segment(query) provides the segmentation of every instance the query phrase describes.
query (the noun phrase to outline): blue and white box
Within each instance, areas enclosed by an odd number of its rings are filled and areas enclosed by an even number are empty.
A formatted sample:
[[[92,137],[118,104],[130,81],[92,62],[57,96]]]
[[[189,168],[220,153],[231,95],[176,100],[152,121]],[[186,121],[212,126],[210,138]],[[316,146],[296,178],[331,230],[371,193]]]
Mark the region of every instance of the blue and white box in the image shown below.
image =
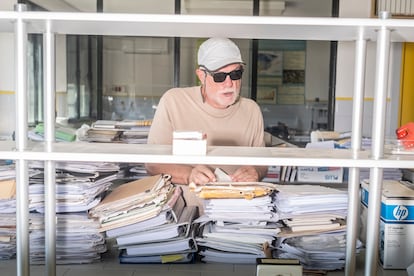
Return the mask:
[[[407,181],[389,180],[383,180],[380,219],[379,246],[379,259],[384,269],[405,269],[414,262],[414,187],[412,183]],[[366,221],[368,204],[369,190],[369,181],[365,180],[361,182],[361,192],[362,214],[363,222]]]
[[[344,172],[342,167],[306,167],[300,166],[297,170],[297,182],[322,183],[343,183],[343,176]]]

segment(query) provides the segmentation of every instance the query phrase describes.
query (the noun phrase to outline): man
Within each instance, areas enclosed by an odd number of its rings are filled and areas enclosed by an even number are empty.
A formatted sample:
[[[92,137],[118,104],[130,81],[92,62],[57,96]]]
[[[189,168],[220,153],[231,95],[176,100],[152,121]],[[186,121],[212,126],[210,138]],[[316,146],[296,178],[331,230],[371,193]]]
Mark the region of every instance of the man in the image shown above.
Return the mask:
[[[148,137],[148,144],[172,144],[172,137],[173,131],[201,131],[207,134],[207,144],[217,146],[243,146],[260,147],[265,146],[264,135],[263,117],[259,106],[252,100],[240,96],[241,84],[241,78],[244,70],[244,66],[239,49],[235,43],[226,38],[211,38],[202,43],[198,51],[198,67],[195,72],[202,86],[182,88],[173,88],[166,92],[162,97],[157,108]],[[172,182],[178,184],[188,184],[193,183],[200,185],[216,181],[213,167],[205,165],[159,164],[151,164],[147,163],[146,167],[149,174],[156,174],[163,173],[172,175]],[[261,180],[267,172],[267,167],[253,166],[221,166],[230,176],[232,180],[244,182]]]

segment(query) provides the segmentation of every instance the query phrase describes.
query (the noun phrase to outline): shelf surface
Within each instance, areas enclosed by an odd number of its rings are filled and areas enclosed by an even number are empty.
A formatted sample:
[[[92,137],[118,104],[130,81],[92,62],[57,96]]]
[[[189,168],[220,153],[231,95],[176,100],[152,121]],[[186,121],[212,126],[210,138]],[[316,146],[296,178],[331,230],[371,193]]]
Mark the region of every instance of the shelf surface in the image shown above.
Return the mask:
[[[262,165],[266,166],[279,165],[306,166],[354,167],[369,168],[373,167],[386,168],[412,168],[414,161],[414,156],[402,155],[385,155],[382,159],[374,160],[370,157],[370,151],[361,151],[354,157],[352,151],[344,149],[315,149],[293,148],[263,147],[264,148],[210,146],[206,156],[172,155],[172,147],[168,145],[129,144],[113,143],[62,142],[54,143],[51,152],[47,152],[42,142],[30,143],[26,150],[15,150],[15,145],[13,141],[0,142],[0,149],[3,159],[10,159],[37,160],[97,162],[164,163],[187,164],[252,165]]]
[[[361,37],[370,40],[376,40],[377,31],[383,27],[392,30],[391,41],[414,41],[414,20],[402,19],[347,18],[315,17],[239,16],[189,15],[161,14],[73,13],[53,12],[26,12],[0,11],[0,32],[14,32],[14,23],[18,18],[27,23],[27,32],[44,33],[49,23],[52,32],[63,34],[96,35],[140,36],[191,37],[200,37],[223,36],[234,38],[255,39],[282,39],[303,40],[354,41]]]

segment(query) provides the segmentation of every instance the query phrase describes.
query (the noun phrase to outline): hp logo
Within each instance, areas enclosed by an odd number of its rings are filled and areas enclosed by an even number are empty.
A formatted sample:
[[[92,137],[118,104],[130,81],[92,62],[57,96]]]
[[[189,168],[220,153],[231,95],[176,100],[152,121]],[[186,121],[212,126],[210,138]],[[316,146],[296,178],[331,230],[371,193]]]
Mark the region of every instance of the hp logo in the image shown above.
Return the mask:
[[[400,206],[396,206],[393,211],[393,216],[398,220],[404,220],[408,215],[408,210],[405,206],[399,205]]]

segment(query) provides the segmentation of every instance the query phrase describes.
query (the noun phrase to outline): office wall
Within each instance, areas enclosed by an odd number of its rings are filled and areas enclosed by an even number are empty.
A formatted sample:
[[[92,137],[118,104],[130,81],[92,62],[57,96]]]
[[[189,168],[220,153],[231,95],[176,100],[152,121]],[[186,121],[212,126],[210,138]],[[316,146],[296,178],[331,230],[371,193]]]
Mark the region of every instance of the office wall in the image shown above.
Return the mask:
[[[335,118],[334,116],[335,130],[342,132],[343,131],[351,131],[353,111],[352,113],[354,84],[355,45],[351,42],[338,42],[338,49],[336,85]],[[387,103],[386,126],[386,137],[394,137],[394,130],[397,128],[398,120],[399,85],[400,79],[401,47],[401,43],[393,43],[390,58],[390,76],[388,82],[389,91]],[[367,53],[365,74],[366,78],[364,92],[363,136],[371,136],[372,128],[372,115],[374,102],[376,58],[376,46],[374,42],[367,42]],[[355,18],[365,18],[370,17],[371,11],[371,1],[349,0],[342,0],[340,3],[340,17]]]

